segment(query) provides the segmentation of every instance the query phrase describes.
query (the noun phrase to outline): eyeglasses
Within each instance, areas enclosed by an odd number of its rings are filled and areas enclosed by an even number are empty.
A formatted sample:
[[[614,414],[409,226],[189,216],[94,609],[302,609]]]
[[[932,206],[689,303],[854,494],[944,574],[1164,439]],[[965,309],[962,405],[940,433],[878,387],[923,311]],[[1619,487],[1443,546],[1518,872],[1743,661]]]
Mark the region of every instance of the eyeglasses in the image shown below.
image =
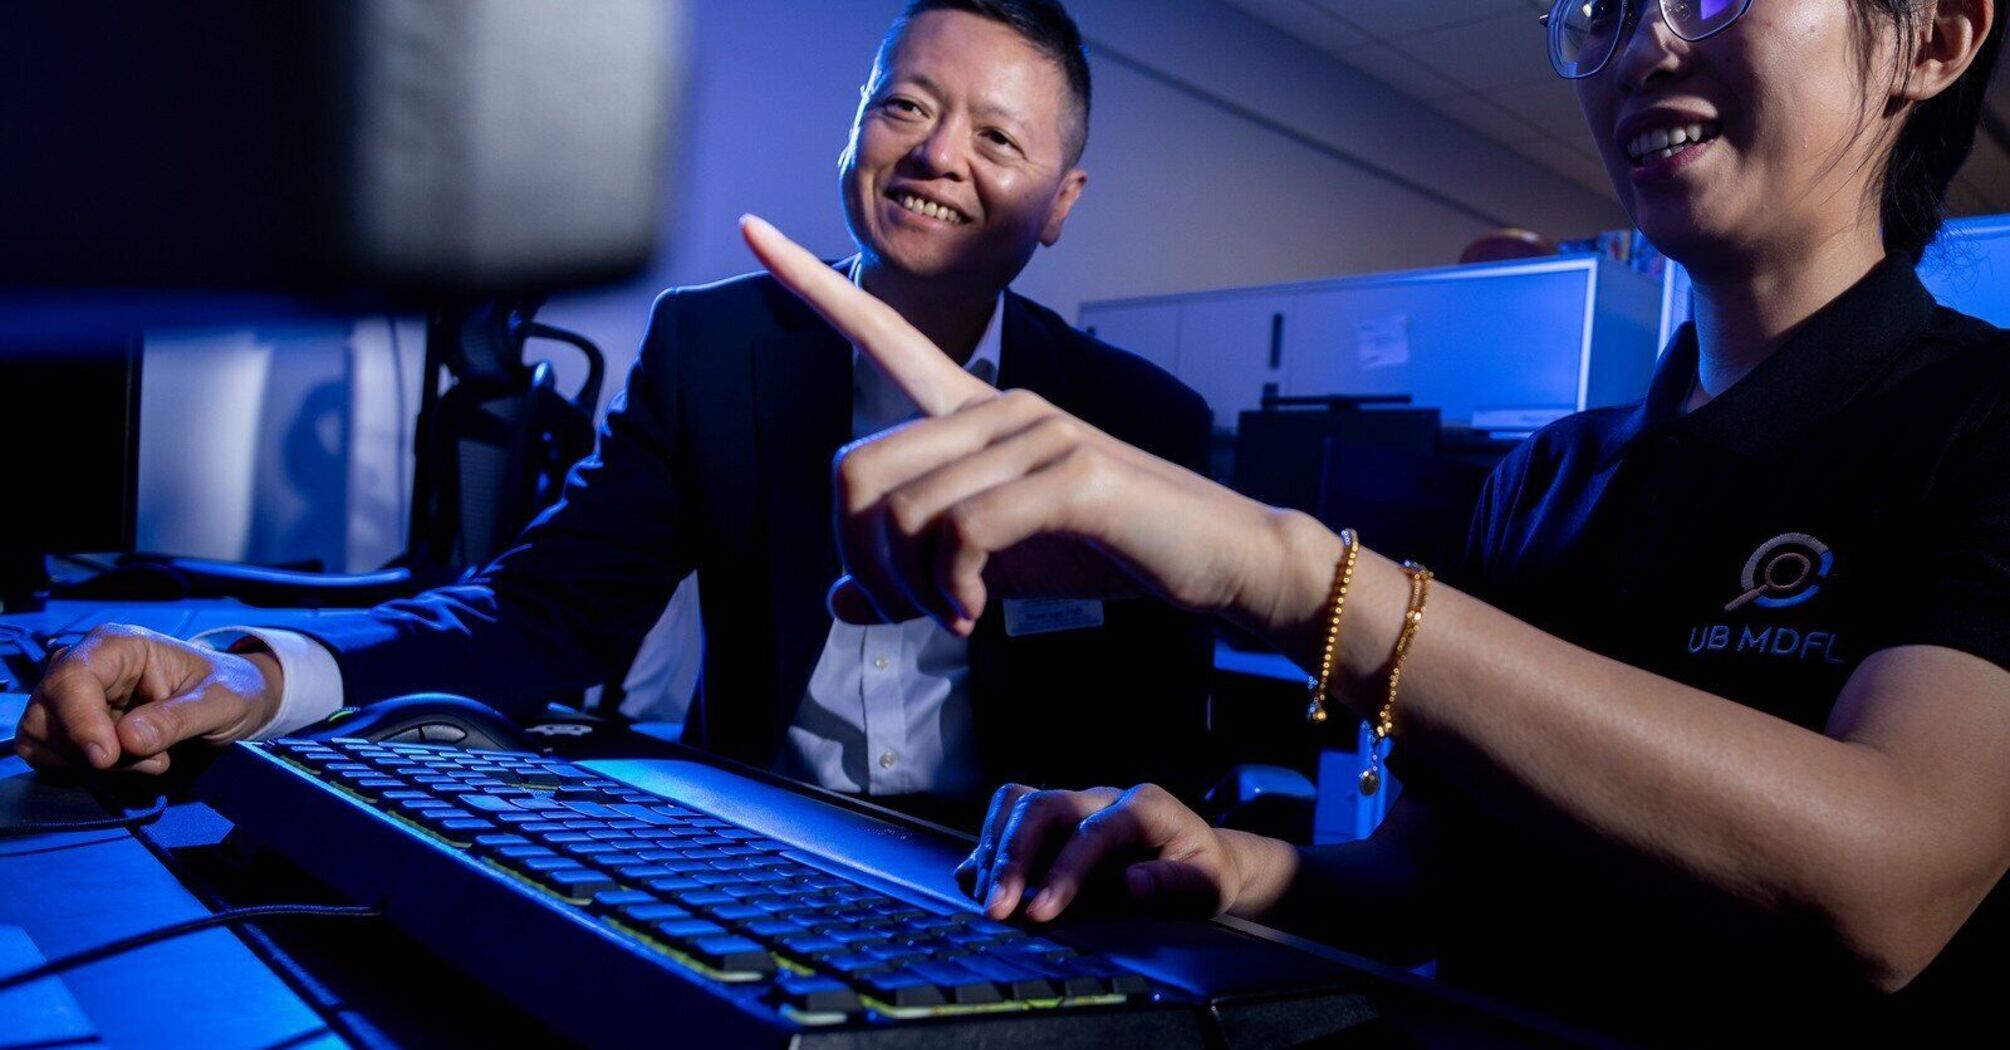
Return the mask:
[[[1677,36],[1693,43],[1724,31],[1749,9],[1753,0],[1557,0],[1550,13],[1540,19],[1547,28],[1551,62],[1558,74],[1567,79],[1579,79],[1599,73],[1644,17],[1649,4],[1659,2],[1664,21]]]

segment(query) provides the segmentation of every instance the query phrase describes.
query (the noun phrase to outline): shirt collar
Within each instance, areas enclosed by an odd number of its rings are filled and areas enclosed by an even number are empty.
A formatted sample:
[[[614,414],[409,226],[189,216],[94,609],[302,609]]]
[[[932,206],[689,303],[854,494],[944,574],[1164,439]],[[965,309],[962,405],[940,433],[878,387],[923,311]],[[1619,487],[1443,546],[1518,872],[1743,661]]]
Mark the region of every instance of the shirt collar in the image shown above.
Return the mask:
[[[1646,436],[1671,427],[1731,451],[1762,459],[1774,458],[1796,446],[1816,425],[1868,390],[1919,336],[1937,305],[1908,260],[1887,258],[1847,291],[1813,314],[1786,343],[1735,384],[1695,411],[1683,414],[1697,374],[1699,352],[1693,322],[1681,325],[1657,367],[1647,394],[1623,423],[1619,439],[1609,451],[1614,459]]]
[[[992,386],[997,385],[1002,355],[1003,321],[1005,310],[1005,292],[1001,291],[996,301],[986,326],[972,354],[963,369]],[[863,256],[854,259],[849,275],[854,284],[862,288]],[[854,346],[854,369],[857,365],[860,352]]]

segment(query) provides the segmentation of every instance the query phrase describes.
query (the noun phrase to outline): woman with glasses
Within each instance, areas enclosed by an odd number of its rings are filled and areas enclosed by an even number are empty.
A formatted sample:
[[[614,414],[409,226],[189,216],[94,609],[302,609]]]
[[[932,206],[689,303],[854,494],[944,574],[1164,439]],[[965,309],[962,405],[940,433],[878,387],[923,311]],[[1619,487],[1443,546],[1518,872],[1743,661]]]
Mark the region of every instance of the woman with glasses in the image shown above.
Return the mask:
[[[1360,788],[1380,791],[1387,742],[1406,787],[1375,836],[1335,848],[1304,848],[1208,825],[1159,789],[999,790],[979,846],[957,874],[992,916],[1053,920],[1096,880],[1151,906],[1235,914],[1404,963],[1438,958],[1440,976],[1634,1038],[1719,1043],[1781,1038],[1927,1038],[1982,1018],[2010,967],[2010,699],[2010,335],[1935,305],[1914,274],[1951,178],[1968,153],[2003,27],[2000,0],[1561,0],[1545,20],[1554,67],[1571,80],[1619,195],[1638,226],[1695,279],[1695,317],[1668,349],[1643,403],[1561,420],[1509,456],[1486,486],[1466,560],[1441,579],[1374,554],[1374,541],[1261,505],[1108,438],[1037,397],[983,389],[893,315],[755,219],[746,234],[767,267],[844,329],[934,417],[850,450],[838,471],[839,538],[850,574],[831,595],[846,618],[932,616],[964,633],[987,602],[1011,595],[1155,593],[1265,636],[1317,677],[1310,717],[1345,708],[1377,729]]]

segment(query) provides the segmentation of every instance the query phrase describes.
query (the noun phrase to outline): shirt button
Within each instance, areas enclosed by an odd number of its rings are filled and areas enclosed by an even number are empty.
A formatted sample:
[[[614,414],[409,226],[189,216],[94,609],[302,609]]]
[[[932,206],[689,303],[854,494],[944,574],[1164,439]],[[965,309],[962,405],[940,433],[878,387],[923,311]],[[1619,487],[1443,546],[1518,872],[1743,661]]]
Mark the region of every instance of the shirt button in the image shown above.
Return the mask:
[[[879,766],[883,769],[890,769],[894,767],[898,759],[896,754],[892,750],[888,750],[881,753],[878,759]]]
[[[874,669],[883,671],[887,669],[888,665],[887,657],[881,656],[873,658],[872,665]],[[891,763],[883,761],[883,765]]]

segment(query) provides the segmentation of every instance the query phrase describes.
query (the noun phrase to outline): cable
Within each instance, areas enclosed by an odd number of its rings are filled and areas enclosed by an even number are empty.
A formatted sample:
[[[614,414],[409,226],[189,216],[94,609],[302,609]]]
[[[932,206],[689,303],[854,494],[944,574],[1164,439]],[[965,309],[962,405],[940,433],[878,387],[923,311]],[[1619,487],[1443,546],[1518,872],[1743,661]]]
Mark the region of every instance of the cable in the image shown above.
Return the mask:
[[[130,829],[153,823],[165,813],[168,803],[166,796],[162,795],[144,810],[122,816],[76,821],[55,821],[18,824],[0,824],[0,838],[31,835],[93,831],[121,828]],[[13,739],[2,742],[8,751],[12,749]]]
[[[126,937],[56,958],[34,967],[0,978],[1,992],[157,943],[206,929],[270,918],[320,917],[339,918],[373,918],[382,915],[378,909],[364,906],[290,905],[264,905],[239,908],[184,921]]]

